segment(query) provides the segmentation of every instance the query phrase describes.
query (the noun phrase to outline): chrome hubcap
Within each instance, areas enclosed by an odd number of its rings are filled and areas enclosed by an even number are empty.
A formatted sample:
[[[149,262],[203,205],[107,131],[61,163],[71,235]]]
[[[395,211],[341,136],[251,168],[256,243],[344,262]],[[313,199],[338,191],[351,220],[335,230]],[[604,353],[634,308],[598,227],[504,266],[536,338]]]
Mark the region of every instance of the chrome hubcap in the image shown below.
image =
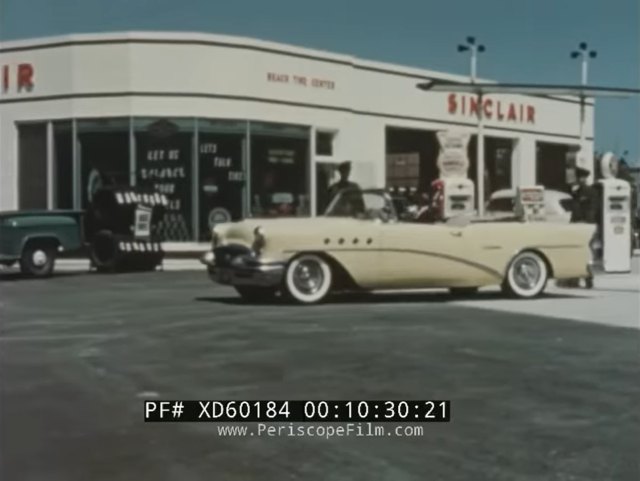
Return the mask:
[[[40,267],[41,267],[46,264],[47,260],[47,256],[45,252],[41,250],[37,250],[33,252],[32,257],[32,261],[35,266]]]
[[[293,275],[293,282],[297,290],[305,294],[314,294],[322,287],[324,280],[324,275],[320,265],[312,261],[303,261],[296,266]]]
[[[542,273],[539,264],[535,259],[527,258],[520,258],[514,266],[514,280],[518,287],[527,290],[534,288],[540,280]]]

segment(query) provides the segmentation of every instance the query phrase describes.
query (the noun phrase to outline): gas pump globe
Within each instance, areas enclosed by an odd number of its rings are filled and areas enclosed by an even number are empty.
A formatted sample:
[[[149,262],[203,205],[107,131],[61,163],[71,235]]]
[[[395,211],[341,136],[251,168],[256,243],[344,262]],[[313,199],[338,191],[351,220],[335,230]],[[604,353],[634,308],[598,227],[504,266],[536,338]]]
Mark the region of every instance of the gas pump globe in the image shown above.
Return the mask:
[[[631,272],[631,189],[628,182],[616,178],[618,163],[618,159],[611,153],[606,153],[601,158],[600,165],[603,178],[598,181],[601,194],[599,199],[601,216],[599,220],[602,245],[602,266],[605,272]]]

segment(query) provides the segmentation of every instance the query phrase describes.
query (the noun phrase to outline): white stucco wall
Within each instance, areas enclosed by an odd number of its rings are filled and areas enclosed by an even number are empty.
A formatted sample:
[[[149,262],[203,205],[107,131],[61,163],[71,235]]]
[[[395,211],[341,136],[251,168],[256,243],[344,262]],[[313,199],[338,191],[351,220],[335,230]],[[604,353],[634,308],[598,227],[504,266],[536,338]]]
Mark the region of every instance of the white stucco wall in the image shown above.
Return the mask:
[[[214,35],[164,33],[132,33],[127,34],[85,35],[3,43],[0,47],[0,65],[10,66],[10,85],[0,96],[0,209],[16,208],[18,200],[16,122],[43,120],[123,116],[202,117],[292,123],[339,131],[333,158],[354,160],[354,179],[363,185],[383,185],[385,177],[385,125],[430,130],[458,128],[475,132],[474,116],[448,112],[448,93],[426,93],[417,89],[416,84],[429,77],[466,81],[464,77],[362,60],[356,58],[249,39]],[[577,103],[527,96],[491,95],[493,102],[524,104],[535,108],[535,123],[486,118],[485,135],[518,139],[513,162],[513,183],[532,183],[535,179],[535,141],[577,144],[579,111]],[[34,68],[34,88],[29,92],[17,92],[13,76],[15,65],[28,62]],[[593,138],[593,107],[587,107],[587,138]],[[270,75],[288,75],[288,82],[269,81]],[[331,83],[332,88],[313,86],[314,79]],[[306,79],[307,85],[302,85],[294,76]],[[589,153],[593,148],[590,139],[586,146]]]

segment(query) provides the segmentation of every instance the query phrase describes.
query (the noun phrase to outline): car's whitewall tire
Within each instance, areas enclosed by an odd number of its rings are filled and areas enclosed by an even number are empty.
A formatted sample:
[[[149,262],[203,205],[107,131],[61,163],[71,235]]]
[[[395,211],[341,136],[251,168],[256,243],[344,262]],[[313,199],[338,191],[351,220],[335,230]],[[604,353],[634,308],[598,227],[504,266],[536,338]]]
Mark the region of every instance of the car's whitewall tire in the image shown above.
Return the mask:
[[[516,255],[512,260],[509,265],[503,285],[503,290],[508,294],[514,297],[523,298],[534,298],[543,292],[547,284],[549,274],[547,265],[544,259],[538,253],[531,251],[525,251]]]
[[[297,302],[305,304],[310,304],[317,303],[323,300],[330,292],[333,280],[333,273],[331,267],[327,261],[320,256],[313,254],[303,254],[293,259],[288,265],[285,274],[284,285],[286,292],[291,299]]]

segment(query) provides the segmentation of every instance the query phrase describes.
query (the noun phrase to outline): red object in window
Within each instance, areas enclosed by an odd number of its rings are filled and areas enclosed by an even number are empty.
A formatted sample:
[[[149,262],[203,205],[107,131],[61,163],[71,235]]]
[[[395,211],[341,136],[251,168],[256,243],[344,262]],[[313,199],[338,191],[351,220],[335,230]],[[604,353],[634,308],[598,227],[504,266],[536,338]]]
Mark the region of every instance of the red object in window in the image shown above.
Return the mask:
[[[437,219],[442,219],[444,216],[444,182],[440,179],[435,179],[431,184],[432,196],[431,207],[432,211]]]

